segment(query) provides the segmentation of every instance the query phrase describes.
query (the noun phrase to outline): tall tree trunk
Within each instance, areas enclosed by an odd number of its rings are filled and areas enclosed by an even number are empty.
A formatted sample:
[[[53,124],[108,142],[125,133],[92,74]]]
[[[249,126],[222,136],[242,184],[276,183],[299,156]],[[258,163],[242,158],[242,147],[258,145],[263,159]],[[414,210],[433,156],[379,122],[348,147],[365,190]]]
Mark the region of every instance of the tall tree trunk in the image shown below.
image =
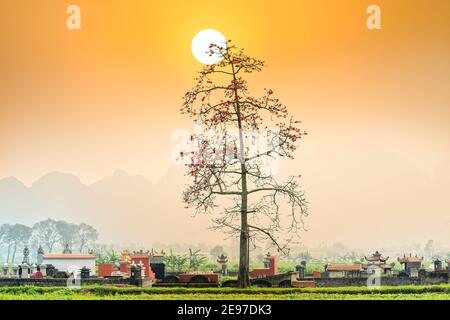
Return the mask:
[[[248,287],[250,285],[249,276],[249,240],[248,217],[248,202],[246,174],[246,169],[244,164],[241,165],[242,175],[242,185],[241,208],[241,220],[240,243],[239,272],[238,279],[238,283],[239,287],[244,288]]]
[[[11,243],[8,243],[7,259],[7,261],[8,265],[10,261],[9,262],[10,256]]]
[[[15,256],[17,248],[17,244],[15,242],[14,247],[12,258],[12,262],[14,265],[15,261]]]
[[[232,69],[234,84],[234,93],[235,105],[238,123],[239,137],[239,156],[241,164],[241,186],[242,190],[241,195],[241,217],[240,240],[239,266],[238,281],[238,286],[241,288],[245,288],[250,285],[249,276],[249,239],[248,216],[248,204],[247,181],[247,172],[245,158],[245,149],[240,105],[236,82],[237,81],[234,66],[232,63]]]

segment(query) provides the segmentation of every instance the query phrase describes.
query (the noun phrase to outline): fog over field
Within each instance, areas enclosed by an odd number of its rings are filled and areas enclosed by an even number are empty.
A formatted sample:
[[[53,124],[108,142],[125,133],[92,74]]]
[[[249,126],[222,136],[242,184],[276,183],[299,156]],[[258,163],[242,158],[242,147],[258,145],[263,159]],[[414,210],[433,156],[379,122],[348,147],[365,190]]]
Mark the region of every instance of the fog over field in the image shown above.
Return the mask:
[[[279,178],[302,174],[301,183],[311,210],[301,239],[306,246],[318,247],[324,244],[342,243],[351,248],[366,248],[364,252],[379,248],[416,247],[434,239],[435,247],[450,251],[450,1],[377,0],[382,12],[382,29],[367,29],[367,1],[284,1],[277,1],[261,6],[259,1],[241,1],[237,4],[218,7],[214,1],[182,2],[168,6],[165,1],[110,1],[81,1],[82,30],[67,30],[65,1],[0,1],[0,39],[4,50],[0,50],[0,223],[22,223],[29,226],[48,218],[76,223],[84,222],[98,229],[101,243],[193,243],[222,244],[224,235],[207,229],[211,220],[209,216],[192,217],[195,212],[184,208],[180,195],[188,181],[183,175],[185,170],[171,159],[181,141],[179,132],[195,133],[194,119],[181,112],[184,94],[193,88],[202,66],[191,50],[194,36],[207,27],[216,30],[247,54],[266,62],[263,72],[241,73],[248,89],[248,98],[261,100],[269,89],[308,134],[300,139],[293,160],[280,162]],[[264,119],[262,125],[274,130],[278,119]],[[218,95],[212,99],[229,99]]]
[[[354,248],[392,248],[422,244],[433,238],[436,248],[449,249],[450,219],[450,201],[448,195],[450,188],[450,161],[443,163],[435,168],[434,174],[429,175],[399,156],[378,148],[353,146],[339,150],[330,148],[309,150],[305,148],[300,151],[299,171],[303,173],[303,186],[310,204],[310,216],[304,221],[307,231],[303,233],[302,243],[309,246],[318,246],[324,243],[339,242]],[[194,211],[185,208],[181,200],[181,192],[188,181],[184,174],[184,168],[174,164],[156,184],[142,175],[132,175],[120,170],[94,183],[85,184],[73,174],[56,172],[48,173],[28,186],[12,176],[0,180],[0,223],[19,223],[30,225],[45,218],[62,219],[76,223],[85,222],[94,226],[99,231],[101,243],[140,243],[144,244],[159,243],[223,243],[223,237],[220,233],[207,230],[211,222],[207,214],[193,217]],[[291,166],[288,170],[280,163],[280,175],[293,174]]]

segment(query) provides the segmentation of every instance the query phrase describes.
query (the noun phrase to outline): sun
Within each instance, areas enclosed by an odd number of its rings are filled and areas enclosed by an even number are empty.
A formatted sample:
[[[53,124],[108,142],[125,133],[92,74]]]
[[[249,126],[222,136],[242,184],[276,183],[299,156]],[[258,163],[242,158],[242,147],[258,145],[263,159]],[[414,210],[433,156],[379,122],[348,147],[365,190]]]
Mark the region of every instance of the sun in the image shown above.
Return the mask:
[[[226,39],[219,31],[211,29],[206,29],[197,33],[194,37],[192,41],[191,49],[194,56],[198,61],[204,64],[213,64],[218,62],[222,60],[222,57],[218,54],[210,55],[209,50],[210,45],[213,44],[226,48]]]

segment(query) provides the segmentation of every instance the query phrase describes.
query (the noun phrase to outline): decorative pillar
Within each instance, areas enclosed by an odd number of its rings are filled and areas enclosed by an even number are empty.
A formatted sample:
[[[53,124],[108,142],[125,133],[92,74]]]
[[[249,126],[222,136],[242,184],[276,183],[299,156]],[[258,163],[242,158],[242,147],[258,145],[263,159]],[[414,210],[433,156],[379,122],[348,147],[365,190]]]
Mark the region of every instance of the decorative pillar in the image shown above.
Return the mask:
[[[23,251],[23,257],[22,264],[27,264],[27,266],[30,262],[29,261],[29,256],[30,252],[27,246],[26,245]]]
[[[263,260],[263,264],[265,269],[269,269],[270,267],[270,261],[271,255],[269,251],[266,256],[265,256]]]
[[[130,277],[135,280],[136,280],[140,279],[141,271],[140,267],[133,262],[132,263],[130,267],[130,271],[131,271]]]
[[[44,251],[41,245],[40,244],[37,252],[37,264],[40,265],[43,263],[43,259]]]
[[[227,264],[228,261],[227,256],[222,253],[217,259],[217,264],[218,262],[221,268],[221,274],[225,276],[228,275]]]
[[[299,274],[299,278],[301,279],[305,278],[306,270],[306,263],[307,262],[303,261],[298,265],[296,266],[296,270]]]
[[[22,279],[26,279],[29,278],[29,265],[25,263],[24,262],[21,266],[21,277]]]
[[[31,269],[31,275],[34,275],[38,270],[38,269],[36,264],[32,264]]]
[[[146,273],[145,272],[146,268],[142,262],[140,262],[138,266],[139,269],[140,267],[141,273],[141,279],[146,277]]]
[[[80,274],[82,279],[89,278],[90,276],[90,269],[84,266],[81,270]]]
[[[126,261],[121,261],[120,264],[120,272],[128,276],[130,275],[130,264],[129,262],[125,260]]]
[[[9,266],[6,262],[3,267],[3,276],[5,277],[9,277]]]
[[[437,258],[434,262],[434,271],[437,271],[442,269],[442,261],[438,259]]]
[[[14,263],[12,270],[13,268],[13,272],[12,277],[14,278],[18,278],[19,274],[18,275],[19,271],[19,266],[15,264]]]
[[[45,264],[40,264],[39,269],[43,276],[46,277],[47,275],[47,265]]]

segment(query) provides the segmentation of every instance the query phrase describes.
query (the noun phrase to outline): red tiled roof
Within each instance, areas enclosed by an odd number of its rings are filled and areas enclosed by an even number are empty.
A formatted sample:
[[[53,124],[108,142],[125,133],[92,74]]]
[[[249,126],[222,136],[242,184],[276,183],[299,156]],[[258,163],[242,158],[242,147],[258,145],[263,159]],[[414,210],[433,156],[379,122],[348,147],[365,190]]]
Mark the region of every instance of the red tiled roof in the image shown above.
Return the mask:
[[[383,257],[381,253],[378,251],[377,251],[370,257],[366,257],[364,258],[368,261],[380,261],[384,262],[388,260],[390,258],[388,257]]]
[[[388,260],[389,258],[390,257],[375,256],[371,256],[373,257],[369,257],[367,258],[366,256],[366,260],[369,261],[380,261],[384,262]]]
[[[374,269],[378,268],[385,269],[392,269],[393,267],[393,265],[391,264],[364,264],[362,265],[364,269]]]
[[[150,256],[150,254],[146,253],[135,253],[137,254],[132,254],[130,255],[132,259],[145,258],[149,258]]]
[[[355,264],[357,265],[328,265],[327,267],[327,271],[360,271],[361,269],[361,265],[359,264]]]
[[[423,262],[423,258],[409,256],[409,257],[398,258],[398,261],[401,263],[419,263]]]
[[[447,269],[440,269],[442,270],[437,270],[434,272],[439,273],[445,274],[449,272]]]
[[[95,259],[96,257],[95,255],[91,254],[44,254],[43,257],[47,259]]]

